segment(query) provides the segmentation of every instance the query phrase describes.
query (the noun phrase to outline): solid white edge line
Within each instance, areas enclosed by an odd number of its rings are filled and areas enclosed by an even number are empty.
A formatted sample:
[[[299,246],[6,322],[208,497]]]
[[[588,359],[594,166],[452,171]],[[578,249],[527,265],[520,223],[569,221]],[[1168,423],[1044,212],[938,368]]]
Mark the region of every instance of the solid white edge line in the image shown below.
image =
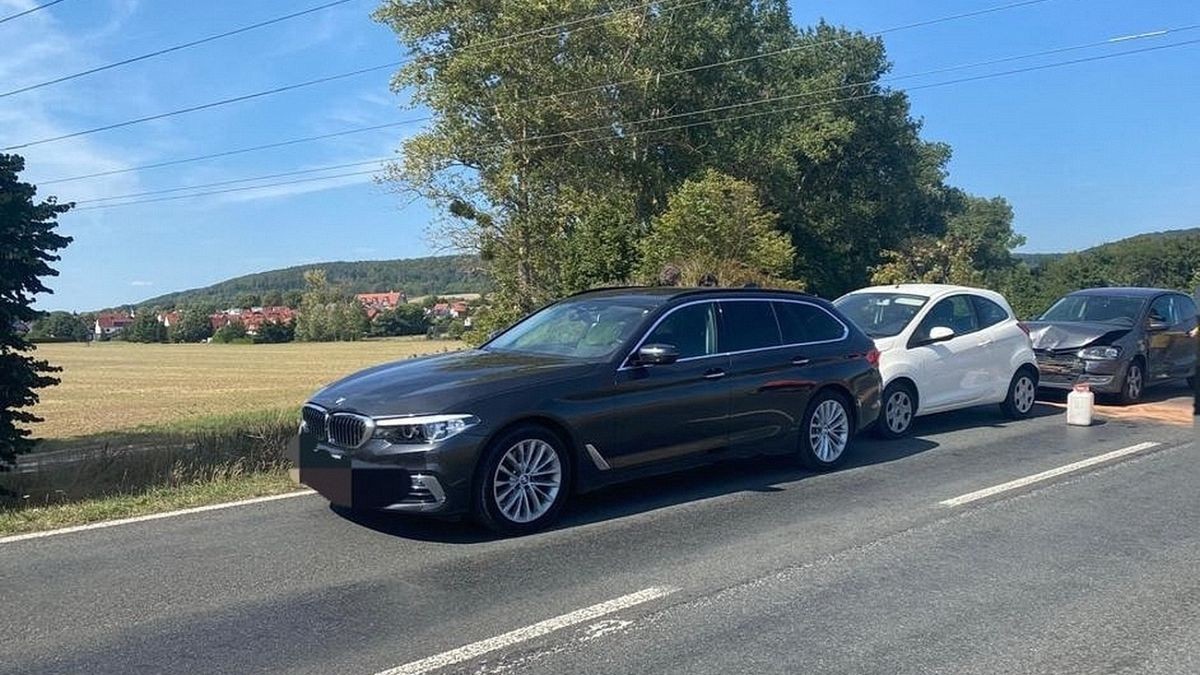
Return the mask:
[[[486,654],[609,614],[670,595],[679,589],[669,587],[652,587],[575,611],[445,652],[383,671],[376,675],[419,675],[449,666],[465,662]]]
[[[236,507],[274,501],[315,494],[313,490],[306,489],[294,492],[189,508],[146,515],[86,524],[57,529],[0,537],[0,544],[4,544],[27,540],[130,524]]]
[[[1160,446],[1159,442],[1144,442],[1049,470],[942,501],[940,505],[952,507],[964,505],[976,501],[1001,493],[1023,487],[1059,476],[1078,471],[1096,465],[1108,462]]]

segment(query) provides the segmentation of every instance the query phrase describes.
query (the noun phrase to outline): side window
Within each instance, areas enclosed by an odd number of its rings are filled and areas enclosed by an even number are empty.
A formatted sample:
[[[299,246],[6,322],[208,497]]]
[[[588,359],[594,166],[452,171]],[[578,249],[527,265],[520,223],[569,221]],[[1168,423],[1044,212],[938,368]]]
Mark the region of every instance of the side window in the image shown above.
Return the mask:
[[[1002,307],[996,303],[986,298],[979,296],[971,296],[978,319],[978,324],[980,329],[987,328],[1003,322],[1009,320],[1009,313]]]
[[[770,302],[766,301],[730,301],[721,303],[722,319],[723,317],[720,347],[722,352],[733,352],[780,346],[781,338],[777,321]]]
[[[1195,304],[1191,298],[1182,295],[1174,296],[1174,305],[1176,321],[1179,323],[1194,325],[1197,317],[1197,309]]]
[[[680,358],[692,358],[716,353],[717,341],[715,303],[708,302],[683,307],[672,312],[654,328],[642,344],[670,344],[678,350]]]
[[[1155,300],[1151,306],[1149,317],[1151,321],[1161,321],[1173,325],[1177,323],[1173,307],[1171,296],[1162,296]]]
[[[930,311],[922,321],[914,335],[917,341],[929,339],[932,328],[939,327],[951,328],[957,336],[974,332],[978,329],[975,315],[971,302],[965,294],[947,298],[937,303]]]
[[[807,303],[791,302],[774,302],[773,304],[779,323],[784,344],[792,344],[837,341],[845,337],[846,329],[835,317],[821,308]]]

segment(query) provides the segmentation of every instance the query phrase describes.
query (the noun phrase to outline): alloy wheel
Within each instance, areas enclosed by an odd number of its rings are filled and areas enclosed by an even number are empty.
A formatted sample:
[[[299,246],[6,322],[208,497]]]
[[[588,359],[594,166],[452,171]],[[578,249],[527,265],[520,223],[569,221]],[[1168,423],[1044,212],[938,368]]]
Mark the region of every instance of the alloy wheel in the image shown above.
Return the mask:
[[[540,439],[526,439],[515,444],[506,451],[497,466],[493,479],[493,497],[497,508],[504,517],[514,523],[529,523],[545,515],[554,504],[562,487],[562,466],[557,453],[549,443]]]
[[[1136,363],[1131,365],[1127,375],[1126,384],[1126,392],[1128,400],[1135,401],[1140,399],[1144,386],[1142,368]]]
[[[910,427],[913,417],[913,406],[911,397],[908,392],[901,389],[896,391],[888,398],[885,410],[886,422],[890,431],[894,434],[903,434]]]
[[[1036,387],[1032,379],[1026,375],[1022,375],[1018,379],[1014,388],[1013,395],[1013,403],[1017,411],[1023,415],[1027,413],[1032,409],[1036,399]]]
[[[821,462],[830,463],[836,461],[846,449],[849,439],[849,417],[843,405],[837,400],[829,399],[821,402],[814,411],[809,424],[809,440],[813,452]]]

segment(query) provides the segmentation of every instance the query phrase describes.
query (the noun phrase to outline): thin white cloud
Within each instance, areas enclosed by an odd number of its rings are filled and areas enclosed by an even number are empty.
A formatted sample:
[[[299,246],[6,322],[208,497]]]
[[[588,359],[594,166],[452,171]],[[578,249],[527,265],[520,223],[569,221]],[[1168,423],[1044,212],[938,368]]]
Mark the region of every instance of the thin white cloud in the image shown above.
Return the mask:
[[[135,280],[130,282],[130,286],[139,287],[146,287],[154,285],[153,281],[139,280]]]

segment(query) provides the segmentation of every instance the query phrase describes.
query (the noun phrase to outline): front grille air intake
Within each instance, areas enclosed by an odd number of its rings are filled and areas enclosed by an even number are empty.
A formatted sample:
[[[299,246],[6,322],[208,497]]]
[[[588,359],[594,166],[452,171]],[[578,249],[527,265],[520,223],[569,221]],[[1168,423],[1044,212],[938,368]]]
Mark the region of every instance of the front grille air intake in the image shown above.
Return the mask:
[[[361,415],[350,413],[334,413],[328,417],[328,441],[340,447],[351,449],[361,447],[370,437],[373,432],[374,423],[371,419]]]

